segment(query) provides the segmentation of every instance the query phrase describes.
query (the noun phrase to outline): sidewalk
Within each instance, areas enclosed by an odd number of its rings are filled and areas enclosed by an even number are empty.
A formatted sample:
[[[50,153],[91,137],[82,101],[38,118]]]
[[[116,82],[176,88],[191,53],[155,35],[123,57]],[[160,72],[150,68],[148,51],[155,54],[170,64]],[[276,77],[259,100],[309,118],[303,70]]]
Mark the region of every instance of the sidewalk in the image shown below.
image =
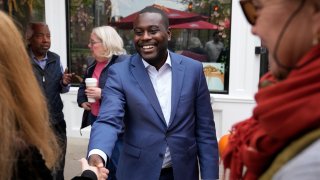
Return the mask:
[[[74,176],[82,174],[81,173],[81,165],[79,161],[78,160],[86,156],[88,143],[89,139],[85,138],[72,138],[68,137],[68,141],[66,158],[64,176],[65,176],[65,180],[69,180],[73,178]],[[221,179],[223,171],[222,165],[220,165],[220,179]],[[228,179],[228,178],[229,177],[225,178]]]
[[[81,174],[81,165],[79,161],[78,160],[86,156],[88,143],[88,139],[86,138],[72,138],[68,137],[67,151],[66,158],[64,176],[65,176],[65,180],[69,180],[73,177]]]

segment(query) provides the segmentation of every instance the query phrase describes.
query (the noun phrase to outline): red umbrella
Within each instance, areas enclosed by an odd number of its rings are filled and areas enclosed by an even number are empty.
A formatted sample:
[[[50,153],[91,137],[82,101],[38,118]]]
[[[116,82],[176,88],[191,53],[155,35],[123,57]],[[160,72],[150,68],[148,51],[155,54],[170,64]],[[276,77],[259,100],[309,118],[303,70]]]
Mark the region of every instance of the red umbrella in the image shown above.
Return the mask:
[[[207,17],[194,13],[182,11],[165,7],[160,5],[155,4],[151,6],[153,6],[158,8],[164,11],[167,15],[168,16],[170,25],[171,25],[188,22],[193,21],[201,20],[205,20],[208,18]],[[136,12],[123,18],[118,22],[114,23],[115,26],[121,29],[132,29],[133,23],[138,13],[139,12]]]
[[[174,29],[201,29],[214,30],[218,29],[218,26],[210,23],[206,21],[200,20],[196,21],[195,21],[183,23],[171,25],[170,27]]]

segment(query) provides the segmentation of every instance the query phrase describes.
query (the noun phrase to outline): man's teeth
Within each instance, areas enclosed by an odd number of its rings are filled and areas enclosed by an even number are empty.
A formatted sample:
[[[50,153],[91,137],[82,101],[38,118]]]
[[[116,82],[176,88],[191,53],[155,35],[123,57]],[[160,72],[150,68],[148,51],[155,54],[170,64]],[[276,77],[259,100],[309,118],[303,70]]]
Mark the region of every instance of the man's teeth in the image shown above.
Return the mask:
[[[144,46],[141,48],[146,49],[150,49],[154,47],[155,46],[148,45],[150,46]]]

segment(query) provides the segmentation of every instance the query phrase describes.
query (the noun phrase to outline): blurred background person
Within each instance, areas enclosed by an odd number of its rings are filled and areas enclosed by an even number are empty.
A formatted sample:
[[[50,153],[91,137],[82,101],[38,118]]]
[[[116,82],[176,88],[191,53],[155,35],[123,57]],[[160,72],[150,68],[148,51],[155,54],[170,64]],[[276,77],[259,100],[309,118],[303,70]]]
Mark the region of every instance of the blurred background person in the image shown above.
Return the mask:
[[[207,52],[208,56],[209,63],[210,62],[217,62],[219,58],[220,54],[224,47],[224,45],[222,41],[221,43],[221,38],[219,34],[219,31],[214,31],[212,36],[213,38],[212,40],[208,41],[205,45],[205,51]]]
[[[189,57],[202,62],[206,62],[208,59],[206,51],[205,51],[199,38],[197,37],[191,37],[189,41],[189,44],[187,50],[183,50],[181,54],[185,56]]]
[[[190,40],[188,48],[188,50],[198,54],[206,55],[207,54],[203,47],[203,46],[199,38],[197,37],[191,37]]]
[[[98,115],[100,107],[101,99],[101,89],[103,89],[105,85],[107,77],[108,69],[112,64],[120,62],[129,57],[123,47],[123,40],[115,30],[115,29],[110,26],[101,26],[93,29],[90,38],[88,46],[95,61],[90,65],[88,67],[84,76],[84,81],[80,85],[78,92],[77,101],[80,107],[84,108],[84,111],[81,128],[83,128],[94,123]],[[118,157],[120,153],[121,143],[119,140],[111,158],[112,161],[108,164],[108,169],[110,170],[109,177],[111,180],[115,178],[116,165],[118,160]],[[94,87],[86,88],[86,84],[85,82],[86,78],[94,78],[98,80],[98,86]],[[88,102],[88,98],[94,98],[96,101],[92,103]]]
[[[59,159],[59,163],[54,171],[54,177],[58,180],[64,180],[64,171],[66,148],[67,144],[66,129],[66,123],[64,119],[63,108],[63,103],[61,99],[60,93],[65,93],[69,91],[72,74],[67,72],[67,67],[64,72],[59,55],[53,52],[49,51],[51,44],[51,37],[48,25],[42,22],[32,22],[27,25],[26,34],[27,46],[30,59],[33,68],[34,74],[46,98],[47,102],[47,106],[49,110],[50,122],[59,141],[59,146],[61,149],[61,156]]]
[[[308,180],[319,179],[320,175],[319,167],[320,163],[320,108],[319,104],[320,96],[320,7],[320,0],[259,0],[255,1],[244,0],[240,1],[243,10],[249,22],[252,26],[252,33],[260,37],[270,52],[270,71],[260,81],[260,88],[255,97],[257,103],[252,117],[233,126],[228,146],[223,155],[224,168],[230,169],[230,179],[273,179],[277,180],[300,179]]]
[[[53,179],[50,169],[54,168],[60,156],[61,150],[59,147],[55,134],[50,125],[48,112],[45,97],[43,96],[35,77],[32,72],[32,67],[29,62],[29,58],[23,42],[22,37],[11,19],[4,13],[0,10],[0,37],[0,79],[1,83],[0,90],[0,135],[1,139],[0,144],[1,151],[0,156],[0,174],[2,180],[23,179],[25,180],[44,179],[48,180]],[[83,176],[77,178],[84,179],[93,179],[99,177],[99,179],[105,179],[107,175],[107,171],[104,167],[99,169],[88,165],[86,160],[82,160],[82,167],[86,174],[91,176]]]

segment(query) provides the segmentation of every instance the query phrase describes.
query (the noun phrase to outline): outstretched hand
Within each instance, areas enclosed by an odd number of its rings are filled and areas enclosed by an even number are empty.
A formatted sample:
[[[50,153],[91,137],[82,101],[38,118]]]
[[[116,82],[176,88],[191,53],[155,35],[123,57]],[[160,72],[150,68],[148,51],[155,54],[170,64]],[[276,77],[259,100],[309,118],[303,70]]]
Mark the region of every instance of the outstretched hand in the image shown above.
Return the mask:
[[[104,167],[102,162],[95,165],[96,166],[89,165],[87,160],[84,158],[80,159],[80,160],[82,167],[82,171],[89,170],[93,171],[97,176],[98,180],[106,180],[108,178],[109,170]]]
[[[71,83],[72,77],[75,73],[68,73],[68,68],[66,68],[63,74],[62,81],[63,85],[66,86]]]

